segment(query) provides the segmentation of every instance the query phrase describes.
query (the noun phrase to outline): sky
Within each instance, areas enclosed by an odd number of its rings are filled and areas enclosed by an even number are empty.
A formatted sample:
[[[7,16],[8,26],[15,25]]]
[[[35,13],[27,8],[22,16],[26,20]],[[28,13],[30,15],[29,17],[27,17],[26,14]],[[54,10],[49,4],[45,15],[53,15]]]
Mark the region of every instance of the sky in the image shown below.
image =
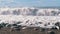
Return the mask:
[[[0,0],[0,7],[52,7],[55,6],[53,7],[57,6],[56,7],[60,6],[60,0]]]

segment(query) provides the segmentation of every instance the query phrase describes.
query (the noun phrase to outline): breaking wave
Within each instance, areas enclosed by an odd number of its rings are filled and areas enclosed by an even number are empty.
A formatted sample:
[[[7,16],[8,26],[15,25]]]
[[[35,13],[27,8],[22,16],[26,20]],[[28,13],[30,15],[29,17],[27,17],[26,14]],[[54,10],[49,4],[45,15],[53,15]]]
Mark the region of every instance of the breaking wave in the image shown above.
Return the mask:
[[[56,8],[55,9],[51,8],[46,9],[48,8],[31,8],[23,7],[21,8],[0,8],[0,15],[21,15],[34,16],[59,16],[60,14],[60,10]]]

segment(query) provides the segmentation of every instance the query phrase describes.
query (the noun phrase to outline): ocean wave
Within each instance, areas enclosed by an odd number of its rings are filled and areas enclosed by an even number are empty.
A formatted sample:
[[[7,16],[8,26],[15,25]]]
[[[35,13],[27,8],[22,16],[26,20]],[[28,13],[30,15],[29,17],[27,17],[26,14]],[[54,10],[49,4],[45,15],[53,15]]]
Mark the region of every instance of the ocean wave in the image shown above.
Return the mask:
[[[20,8],[0,8],[0,15],[20,15],[33,16],[59,16],[60,14],[60,10],[56,8],[33,8],[24,7]]]

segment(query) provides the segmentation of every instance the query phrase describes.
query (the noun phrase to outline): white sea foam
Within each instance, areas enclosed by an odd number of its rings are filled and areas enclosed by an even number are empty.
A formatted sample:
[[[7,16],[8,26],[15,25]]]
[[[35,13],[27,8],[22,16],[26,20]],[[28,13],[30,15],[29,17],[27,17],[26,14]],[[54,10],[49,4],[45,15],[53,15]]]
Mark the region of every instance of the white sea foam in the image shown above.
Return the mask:
[[[45,28],[50,28],[56,25],[55,24],[55,23],[60,22],[60,15],[59,17],[60,14],[60,10],[56,8],[54,9],[50,8],[46,9],[36,8],[28,8],[25,7],[21,8],[0,8],[0,23],[4,22],[5,23],[13,24],[19,22],[19,21],[23,23],[17,24],[20,25],[25,26],[29,26],[36,27],[34,26],[39,27],[37,26]],[[46,26],[43,25],[47,24],[50,23],[50,25]],[[42,24],[38,23],[41,22],[42,22]],[[32,24],[34,25],[31,25]]]
[[[35,16],[59,16],[60,14],[60,9],[54,8],[56,9],[50,8],[33,8],[24,7],[20,8],[0,8],[0,15],[25,15],[32,16],[30,15]]]

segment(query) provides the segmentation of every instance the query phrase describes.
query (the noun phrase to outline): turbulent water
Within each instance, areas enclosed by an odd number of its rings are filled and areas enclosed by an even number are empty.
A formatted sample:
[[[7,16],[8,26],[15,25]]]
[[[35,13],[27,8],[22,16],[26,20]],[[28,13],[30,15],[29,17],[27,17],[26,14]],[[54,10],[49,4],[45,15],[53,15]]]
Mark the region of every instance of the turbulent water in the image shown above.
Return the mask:
[[[24,7],[20,8],[0,8],[0,23],[4,23],[2,22],[12,24],[19,22],[23,23],[20,25],[27,25],[25,26],[29,25],[30,27],[30,24],[34,24],[34,26],[46,27],[49,28],[53,26],[54,26],[55,23],[60,22],[60,9],[54,8],[35,8],[31,7],[33,8]],[[52,23],[51,24],[47,26],[43,26],[48,23]],[[44,24],[39,24],[39,22],[42,22]]]
[[[0,8],[0,15],[19,15],[32,16],[59,16],[60,14],[60,9],[54,8],[36,8],[30,7],[32,8],[25,7],[21,7],[23,8]]]
[[[60,15],[60,9],[54,8],[36,8],[30,7],[32,8],[26,7],[22,7],[20,8],[0,8],[0,20],[3,21],[7,22],[14,21],[24,21],[29,20],[34,21],[34,19],[38,20],[38,21],[43,20],[45,21],[45,19],[47,23],[47,19],[52,20],[53,20],[53,17],[56,22],[56,20],[59,21],[60,16],[59,18]],[[48,16],[49,16],[49,17],[48,18]],[[46,19],[46,17],[47,17],[47,18]],[[39,19],[37,19],[37,18],[38,18]]]

